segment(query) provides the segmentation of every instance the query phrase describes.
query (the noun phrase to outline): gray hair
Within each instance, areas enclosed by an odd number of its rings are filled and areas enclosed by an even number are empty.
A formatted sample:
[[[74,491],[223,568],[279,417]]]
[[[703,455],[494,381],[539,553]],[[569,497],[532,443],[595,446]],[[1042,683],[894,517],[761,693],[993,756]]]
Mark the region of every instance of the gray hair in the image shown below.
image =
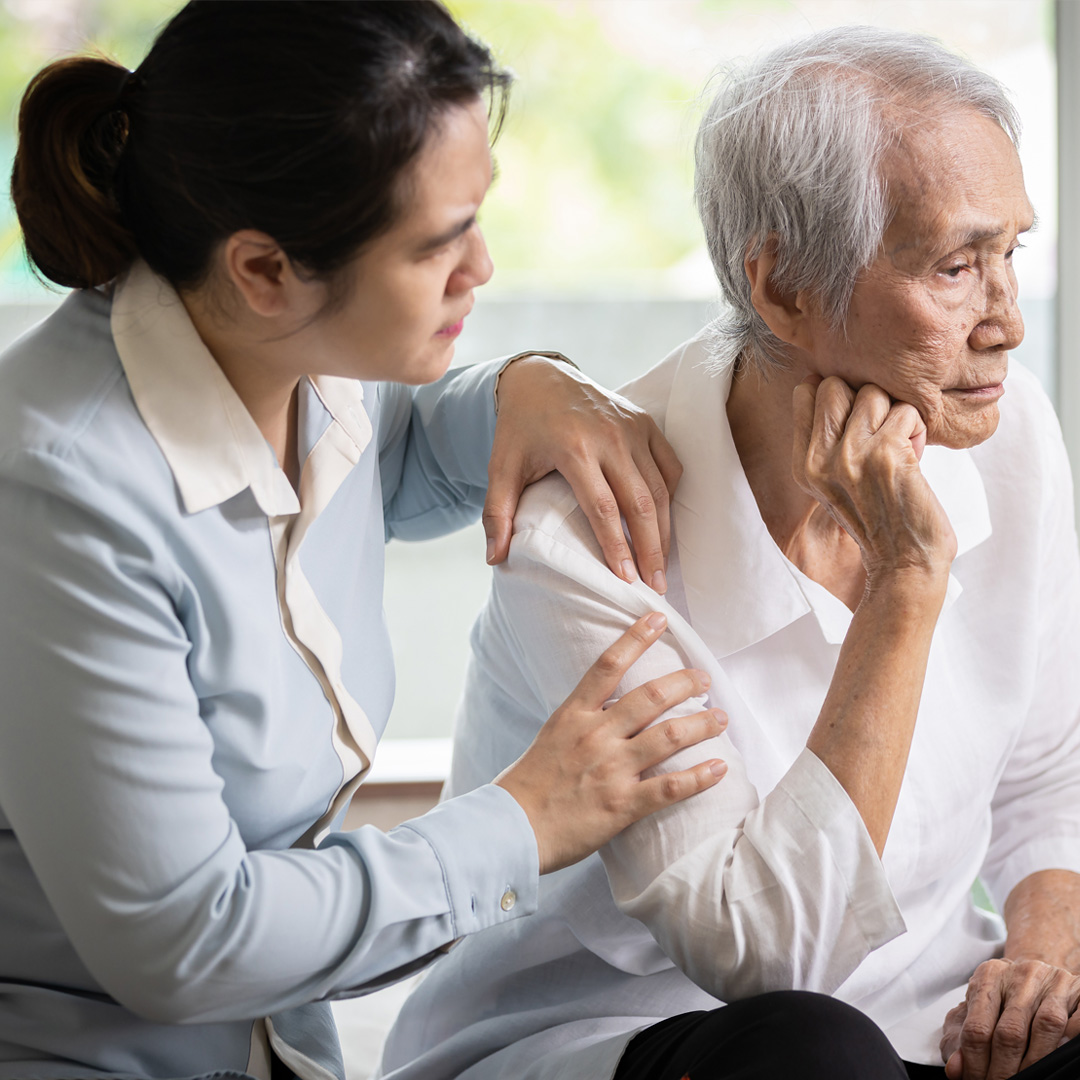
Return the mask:
[[[929,37],[871,27],[851,26],[821,32],[778,48],[740,68],[727,70],[700,126],[696,144],[696,199],[710,255],[729,309],[718,326],[733,350],[765,369],[785,362],[785,349],[754,309],[743,263],[775,239],[777,259],[773,282],[787,293],[805,290],[816,297],[835,326],[842,327],[857,277],[876,257],[891,215],[881,159],[912,124],[958,110],[973,109],[997,122],[1017,145],[1020,119],[1001,84]]]

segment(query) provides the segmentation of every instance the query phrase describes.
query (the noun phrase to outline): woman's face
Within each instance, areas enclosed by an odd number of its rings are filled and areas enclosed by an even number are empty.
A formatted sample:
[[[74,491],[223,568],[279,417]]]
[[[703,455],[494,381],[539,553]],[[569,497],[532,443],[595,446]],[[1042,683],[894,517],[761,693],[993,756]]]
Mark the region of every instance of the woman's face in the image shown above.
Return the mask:
[[[433,382],[447,370],[453,357],[455,341],[474,303],[473,290],[490,278],[493,268],[476,216],[492,180],[487,113],[482,101],[448,109],[438,130],[431,135],[405,177],[404,206],[398,222],[366,247],[349,269],[348,297],[337,309],[311,326],[319,358],[307,369],[342,376],[415,385]]]
[[[995,432],[1009,353],[1024,337],[1012,257],[1019,235],[1032,226],[1033,212],[1025,192],[1021,166],[1012,142],[996,123],[980,115],[963,112],[914,134],[886,163],[889,198],[896,209],[878,257],[856,284],[844,330],[836,331],[819,318],[807,366],[821,376],[838,375],[854,387],[876,383],[897,400],[912,404],[926,422],[929,442],[956,448],[976,445]]]

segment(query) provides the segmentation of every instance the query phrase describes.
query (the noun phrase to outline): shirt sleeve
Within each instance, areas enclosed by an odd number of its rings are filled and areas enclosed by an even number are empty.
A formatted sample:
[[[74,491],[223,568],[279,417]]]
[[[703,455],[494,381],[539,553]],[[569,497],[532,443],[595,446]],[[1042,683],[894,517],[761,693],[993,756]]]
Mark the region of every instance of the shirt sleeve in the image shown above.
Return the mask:
[[[837,780],[811,751],[804,751],[773,791],[757,792],[728,734],[677,753],[656,772],[677,770],[719,756],[730,768],[718,786],[632,825],[601,851],[617,907],[644,923],[668,956],[700,987],[723,1001],[774,990],[796,988],[828,992],[837,988],[869,953],[905,929],[876,852],[858,812]],[[619,696],[650,679],[685,666],[704,668],[712,677],[709,699],[694,698],[665,715],[689,715],[712,704],[728,710],[731,726],[755,724],[718,665],[680,615],[642,585],[622,582],[608,571],[580,510],[574,510],[560,529],[532,526],[520,516],[507,567],[496,570],[494,591],[478,632],[484,668],[475,667],[472,679],[491,684],[493,703],[517,695],[528,699],[537,723],[562,701],[590,663],[637,618],[653,609],[665,610],[669,631],[635,664],[616,691]]]
[[[1080,684],[1076,666],[1080,651],[1080,558],[1074,522],[1073,484],[1067,456],[1056,418],[1048,402],[1039,394],[1029,445],[1033,445],[1032,463],[1042,481],[1040,516],[1027,524],[1037,538],[1039,642],[1034,694],[1018,738],[1005,766],[992,801],[993,830],[989,850],[980,875],[999,912],[1012,889],[1028,875],[1046,869],[1062,869],[1080,873]],[[1030,487],[1033,469],[1028,470],[1023,482]]]
[[[412,968],[460,936],[534,911],[539,873],[534,835],[520,806],[502,788],[483,787],[385,835],[372,827],[329,836],[317,850],[246,850],[214,766],[215,747],[187,672],[188,642],[179,613],[188,601],[161,532],[139,526],[114,492],[60,461],[23,453],[0,460],[0,678],[6,695],[0,721],[0,829],[11,829],[75,951],[101,988],[139,1016],[166,1022],[220,1021],[258,1016],[376,985]]]
[[[448,533],[475,521],[480,516],[487,488],[487,471],[494,438],[495,420],[495,389],[499,374],[513,357],[452,370],[436,383],[417,388],[380,384],[379,450],[387,539],[421,540]]]

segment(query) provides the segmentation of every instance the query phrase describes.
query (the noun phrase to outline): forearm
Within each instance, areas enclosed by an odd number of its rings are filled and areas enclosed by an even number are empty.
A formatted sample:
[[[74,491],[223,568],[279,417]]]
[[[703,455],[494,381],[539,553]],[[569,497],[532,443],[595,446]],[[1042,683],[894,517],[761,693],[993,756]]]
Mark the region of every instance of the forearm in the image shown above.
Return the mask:
[[[1080,974],[1080,875],[1069,871],[1052,869],[1031,874],[1014,887],[1006,902],[1004,912],[1007,930],[1004,958],[1013,961],[1033,959]]]
[[[898,573],[867,589],[847,633],[828,694],[807,745],[831,771],[856,806],[879,854],[884,849],[904,774],[917,715],[931,642],[945,592],[943,575],[920,571]]]

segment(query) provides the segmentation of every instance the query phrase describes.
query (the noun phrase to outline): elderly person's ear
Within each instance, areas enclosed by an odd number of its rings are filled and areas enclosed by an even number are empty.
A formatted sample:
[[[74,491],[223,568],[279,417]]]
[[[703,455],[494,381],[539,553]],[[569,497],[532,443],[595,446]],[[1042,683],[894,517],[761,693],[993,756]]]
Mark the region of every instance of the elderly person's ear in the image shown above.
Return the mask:
[[[773,279],[777,258],[775,239],[770,238],[758,254],[744,258],[744,268],[751,290],[751,302],[772,333],[784,343],[806,350],[811,344],[811,321],[813,312],[809,295],[803,291],[789,293],[778,287]]]

